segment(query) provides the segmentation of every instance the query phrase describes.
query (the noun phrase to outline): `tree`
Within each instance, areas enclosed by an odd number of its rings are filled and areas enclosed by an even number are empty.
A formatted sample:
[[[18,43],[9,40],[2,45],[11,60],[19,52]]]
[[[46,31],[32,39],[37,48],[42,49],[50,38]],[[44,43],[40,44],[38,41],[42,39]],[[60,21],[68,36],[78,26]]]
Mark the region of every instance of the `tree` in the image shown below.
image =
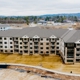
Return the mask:
[[[60,22],[63,23],[64,19],[64,17],[62,16],[60,16]]]
[[[34,22],[36,25],[37,21],[37,16],[34,16]]]
[[[75,15],[74,17],[74,21],[76,21],[77,23],[78,19]]]
[[[29,25],[29,17],[28,16],[24,18],[26,21],[27,25]]]
[[[49,21],[49,17],[47,17],[46,16],[45,21]]]

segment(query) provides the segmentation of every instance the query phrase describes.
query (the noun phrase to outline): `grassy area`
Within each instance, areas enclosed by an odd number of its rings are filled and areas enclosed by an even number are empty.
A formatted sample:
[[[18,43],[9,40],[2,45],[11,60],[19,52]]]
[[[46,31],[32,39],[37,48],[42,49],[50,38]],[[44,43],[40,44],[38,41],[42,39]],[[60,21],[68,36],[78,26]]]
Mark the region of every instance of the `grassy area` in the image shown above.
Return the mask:
[[[39,55],[34,55],[32,56],[26,55],[12,54],[0,54],[0,62],[3,63],[18,63],[22,64],[20,63],[25,64],[37,66],[41,65],[46,68],[55,70],[59,71],[68,72],[73,71],[73,73],[77,73],[80,74],[80,63],[78,63],[74,65],[67,65],[63,64],[61,58],[59,56],[55,55],[45,56],[43,57]]]

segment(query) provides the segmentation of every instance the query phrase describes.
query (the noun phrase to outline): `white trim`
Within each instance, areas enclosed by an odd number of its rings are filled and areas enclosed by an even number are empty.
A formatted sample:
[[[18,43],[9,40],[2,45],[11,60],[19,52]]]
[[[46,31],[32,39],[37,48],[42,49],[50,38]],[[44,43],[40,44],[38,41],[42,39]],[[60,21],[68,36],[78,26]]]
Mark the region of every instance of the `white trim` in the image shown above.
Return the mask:
[[[79,40],[74,43],[80,43],[80,40]]]
[[[26,35],[25,35],[21,38],[30,38]]]
[[[53,35],[49,38],[57,38],[57,37]]]
[[[41,38],[37,35],[36,35],[32,38]]]

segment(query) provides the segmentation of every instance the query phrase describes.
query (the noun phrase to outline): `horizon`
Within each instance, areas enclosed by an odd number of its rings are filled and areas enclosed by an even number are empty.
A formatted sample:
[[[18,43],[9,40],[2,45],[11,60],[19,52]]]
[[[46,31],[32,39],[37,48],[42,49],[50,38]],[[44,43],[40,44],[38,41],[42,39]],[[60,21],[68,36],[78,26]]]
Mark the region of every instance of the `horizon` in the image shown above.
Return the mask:
[[[47,14],[37,15],[7,15],[9,16],[5,15],[0,15],[1,16],[5,17],[16,16],[14,17],[19,16],[38,16],[51,15],[63,15],[61,14],[65,15],[78,14],[80,14],[80,12],[76,13],[57,13],[53,14],[55,13],[49,14],[45,13]]]
[[[33,0],[35,1],[31,0],[13,0],[15,1],[11,0],[5,0],[7,1],[3,0],[0,0],[0,15],[7,16],[27,16],[34,15],[32,16],[38,15],[53,14],[57,14],[68,13],[66,14],[71,13],[79,13],[80,9],[80,1],[78,0],[74,1],[76,0],[64,0],[66,1],[62,0],[55,0],[57,1],[53,0],[54,1],[50,0],[46,0],[48,1],[42,0]]]

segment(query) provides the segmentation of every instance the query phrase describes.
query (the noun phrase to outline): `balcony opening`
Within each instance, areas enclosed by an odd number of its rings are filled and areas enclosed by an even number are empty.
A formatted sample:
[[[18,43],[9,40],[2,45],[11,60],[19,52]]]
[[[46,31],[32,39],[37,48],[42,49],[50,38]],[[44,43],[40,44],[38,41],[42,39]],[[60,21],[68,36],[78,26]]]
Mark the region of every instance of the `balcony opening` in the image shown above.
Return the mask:
[[[38,51],[34,51],[35,55],[37,53],[38,55]]]
[[[19,52],[19,50],[15,50],[15,52]]]
[[[5,52],[8,52],[6,49]]]
[[[47,54],[49,54],[49,51],[46,51]]]
[[[43,52],[44,51],[39,52],[42,54]]]
[[[32,52],[34,51],[30,51],[30,54],[34,53]]]
[[[55,51],[51,51],[51,54],[55,54]]]
[[[24,50],[24,53],[28,53],[28,51],[26,50]]]
[[[20,53],[23,53],[23,51],[20,51]]]
[[[67,62],[73,62],[73,60],[67,60]]]
[[[10,50],[10,52],[13,52],[13,50]]]

